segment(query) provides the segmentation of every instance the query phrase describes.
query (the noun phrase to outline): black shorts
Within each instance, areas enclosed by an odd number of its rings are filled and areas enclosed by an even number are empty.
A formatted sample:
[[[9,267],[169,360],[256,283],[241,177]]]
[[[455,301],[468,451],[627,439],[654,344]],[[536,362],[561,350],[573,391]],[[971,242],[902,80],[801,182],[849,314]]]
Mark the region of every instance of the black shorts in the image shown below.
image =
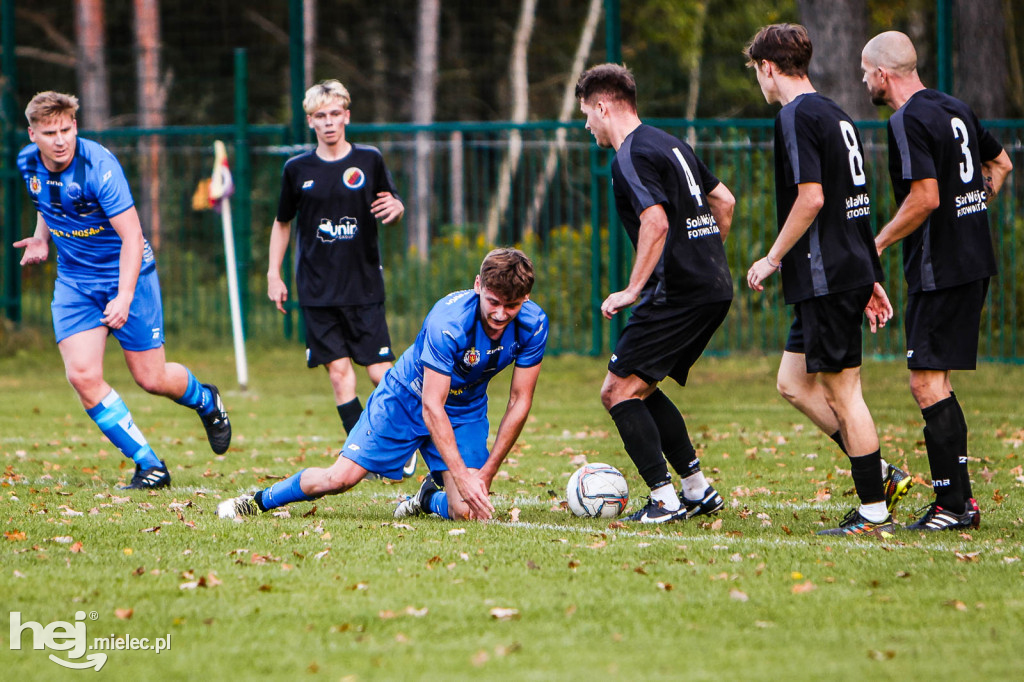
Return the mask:
[[[907,364],[909,369],[934,370],[972,370],[976,368],[981,315],[989,284],[989,277],[942,290],[909,294],[904,320],[907,346]]]
[[[624,378],[634,375],[649,383],[659,382],[668,375],[681,385],[685,385],[690,367],[697,361],[715,332],[724,320],[731,305],[731,300],[692,307],[676,307],[644,305],[635,308],[619,339],[607,368],[612,374]]]
[[[329,363],[341,358],[350,358],[355,363],[363,366],[394,361],[395,357],[391,349],[391,341],[385,317],[385,307],[383,303],[365,305],[329,307],[301,307],[306,328],[307,364],[310,368]]]
[[[846,291],[812,298],[794,304],[794,318],[785,348],[787,352],[804,354],[807,373],[836,372],[862,366],[862,321],[864,310],[873,293],[873,284]]]

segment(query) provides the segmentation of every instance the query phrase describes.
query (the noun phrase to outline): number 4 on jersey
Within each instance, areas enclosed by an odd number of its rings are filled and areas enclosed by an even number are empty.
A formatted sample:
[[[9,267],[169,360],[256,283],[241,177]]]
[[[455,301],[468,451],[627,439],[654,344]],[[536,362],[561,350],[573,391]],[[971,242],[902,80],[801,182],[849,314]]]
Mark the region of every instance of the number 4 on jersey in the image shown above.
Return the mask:
[[[697,206],[703,206],[702,195],[700,188],[695,181],[693,174],[680,150],[676,146],[673,151],[683,170],[691,194],[695,199]]]

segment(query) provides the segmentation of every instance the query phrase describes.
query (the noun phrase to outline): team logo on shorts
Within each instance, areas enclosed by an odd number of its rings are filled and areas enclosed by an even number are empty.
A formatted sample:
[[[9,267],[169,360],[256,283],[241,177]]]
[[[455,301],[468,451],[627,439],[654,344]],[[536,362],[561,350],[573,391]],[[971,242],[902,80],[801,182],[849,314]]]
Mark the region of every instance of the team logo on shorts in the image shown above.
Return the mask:
[[[29,180],[28,187],[30,192],[34,195],[38,195],[41,191],[42,184],[37,176],[33,175]]]
[[[472,348],[465,352],[463,359],[464,364],[469,367],[473,367],[478,364],[481,358],[481,354],[479,350]]]
[[[346,187],[353,190],[360,189],[366,183],[366,177],[364,173],[361,169],[354,167],[350,167],[343,172],[343,181]]]

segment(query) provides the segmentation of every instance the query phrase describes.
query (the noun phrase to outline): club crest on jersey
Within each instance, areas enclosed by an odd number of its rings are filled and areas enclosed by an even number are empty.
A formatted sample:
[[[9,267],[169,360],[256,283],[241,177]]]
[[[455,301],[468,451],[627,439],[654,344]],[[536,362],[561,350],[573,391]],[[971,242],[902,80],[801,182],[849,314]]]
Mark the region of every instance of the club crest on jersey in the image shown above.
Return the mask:
[[[81,198],[82,194],[82,186],[76,182],[72,182],[67,185],[66,192],[67,196],[73,200],[77,200]]]
[[[42,184],[37,176],[33,175],[29,180],[28,186],[29,190],[33,195],[37,195],[41,192]]]
[[[336,224],[328,218],[322,219],[317,230],[317,236],[320,241],[327,243],[333,242],[337,240],[350,240],[354,238],[358,232],[358,224],[356,219],[352,217],[344,217]]]
[[[356,167],[350,167],[343,172],[343,181],[346,187],[350,189],[355,190],[362,188],[366,181],[366,177],[363,171]]]
[[[481,358],[481,354],[479,350],[475,348],[471,348],[464,353],[463,362],[467,367],[473,367],[478,364]]]

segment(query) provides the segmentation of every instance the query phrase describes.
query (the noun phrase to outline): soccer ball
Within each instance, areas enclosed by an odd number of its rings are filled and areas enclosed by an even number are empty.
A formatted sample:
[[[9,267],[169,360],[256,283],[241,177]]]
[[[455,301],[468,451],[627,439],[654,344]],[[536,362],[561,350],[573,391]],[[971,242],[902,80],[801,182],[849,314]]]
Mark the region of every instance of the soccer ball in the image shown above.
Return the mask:
[[[591,463],[583,466],[573,473],[568,482],[566,492],[569,509],[578,517],[613,518],[619,515],[626,508],[629,499],[628,486],[624,477],[615,467],[601,463]]]

